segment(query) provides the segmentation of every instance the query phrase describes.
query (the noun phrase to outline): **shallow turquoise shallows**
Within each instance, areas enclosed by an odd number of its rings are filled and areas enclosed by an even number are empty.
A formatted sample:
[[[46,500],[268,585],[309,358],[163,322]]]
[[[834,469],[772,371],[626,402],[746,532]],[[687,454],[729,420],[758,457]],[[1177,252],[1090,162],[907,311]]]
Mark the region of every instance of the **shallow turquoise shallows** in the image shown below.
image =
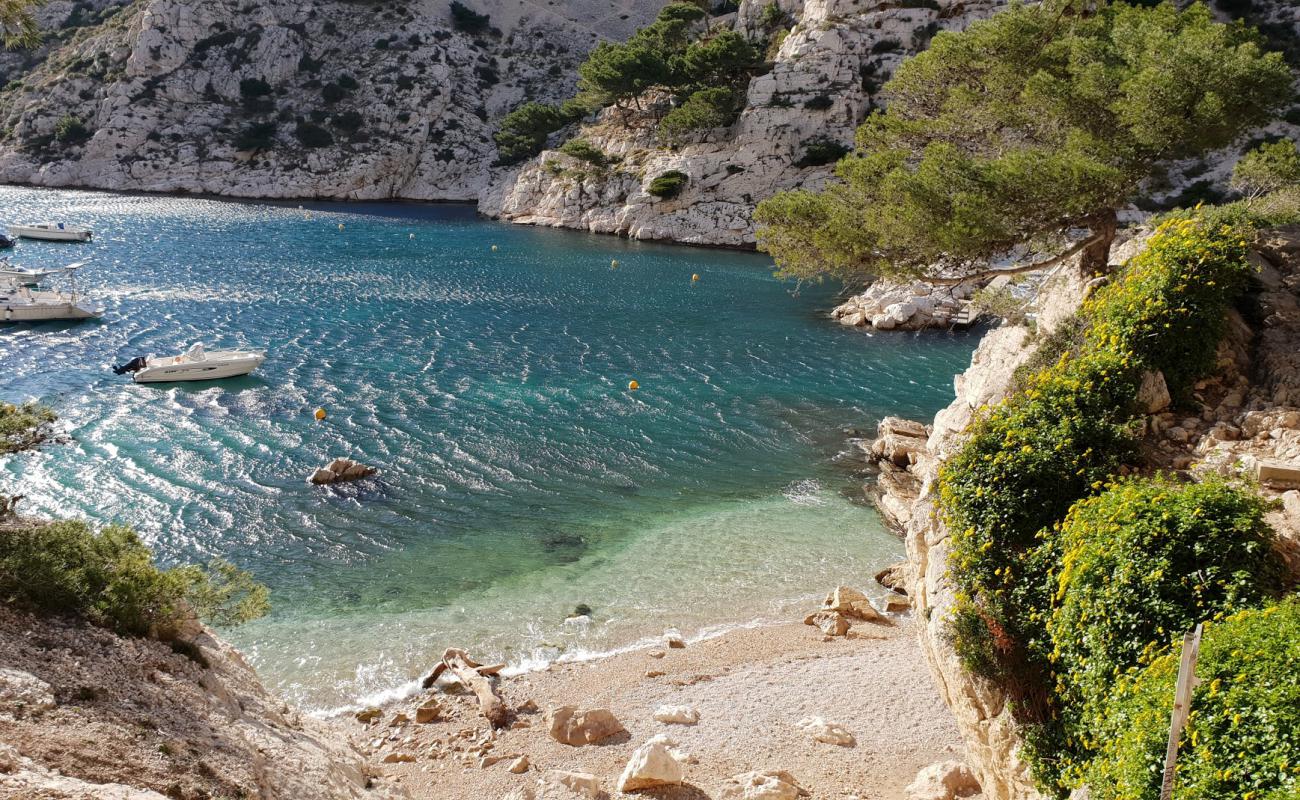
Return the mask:
[[[975,337],[942,333],[869,335],[826,319],[833,292],[776,281],[769,260],[759,255],[654,245],[483,221],[465,206],[273,205],[0,188],[2,221],[49,219],[91,224],[97,239],[87,246],[21,242],[14,263],[41,268],[91,256],[82,282],[108,309],[102,322],[0,328],[0,400],[39,399],[55,408],[71,441],[0,461],[0,493],[23,493],[26,512],[132,524],[168,563],[222,556],[248,569],[272,588],[273,615],[230,633],[272,687],[322,713],[403,689],[449,645],[520,666],[617,650],[676,625],[689,636],[755,620],[790,619],[837,581],[868,587],[872,571],[902,555],[902,545],[858,499],[863,466],[853,439],[887,413],[927,418],[950,399],[952,376],[967,364]],[[109,370],[136,355],[175,353],[193,343],[266,349],[269,359],[255,375],[214,384],[137,385]],[[309,486],[305,476],[337,455],[377,466],[378,478],[336,488]],[[565,621],[582,604],[590,617]]]

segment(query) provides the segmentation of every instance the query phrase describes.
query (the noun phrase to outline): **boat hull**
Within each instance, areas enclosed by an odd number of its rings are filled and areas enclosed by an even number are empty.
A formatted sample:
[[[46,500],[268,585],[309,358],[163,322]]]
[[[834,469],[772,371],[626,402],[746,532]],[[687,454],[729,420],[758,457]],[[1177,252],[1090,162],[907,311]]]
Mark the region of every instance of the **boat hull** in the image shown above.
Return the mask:
[[[93,237],[92,231],[81,229],[49,229],[24,226],[10,226],[9,235],[17,237],[36,240],[62,242],[90,242]]]
[[[208,381],[242,376],[250,373],[264,362],[264,357],[258,357],[220,362],[198,362],[149,366],[135,373],[133,378],[136,383],[158,383]]]
[[[100,318],[101,312],[96,309],[89,309],[70,303],[64,304],[44,304],[29,306],[20,305],[0,307],[0,322],[16,323],[54,321],[70,321]]]

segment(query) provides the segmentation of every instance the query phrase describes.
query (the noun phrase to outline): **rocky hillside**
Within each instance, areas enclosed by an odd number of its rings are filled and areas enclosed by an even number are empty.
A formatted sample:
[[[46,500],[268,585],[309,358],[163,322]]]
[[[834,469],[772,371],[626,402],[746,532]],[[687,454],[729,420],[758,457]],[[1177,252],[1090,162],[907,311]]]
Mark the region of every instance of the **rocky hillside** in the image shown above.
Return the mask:
[[[76,619],[24,614],[6,603],[0,608],[0,798],[161,800],[236,797],[338,800],[388,800],[406,795],[373,779],[364,758],[323,723],[303,716],[269,694],[237,651],[204,629],[169,645],[152,639],[123,637]]]
[[[643,239],[661,239],[708,245],[749,246],[756,240],[752,216],[756,203],[783,189],[820,187],[830,176],[833,162],[853,143],[855,129],[881,100],[880,89],[903,59],[926,47],[938,30],[958,30],[1006,5],[1001,0],[819,0],[743,0],[738,14],[713,21],[742,32],[758,47],[767,49],[771,69],[751,79],[742,113],[731,127],[704,132],[685,144],[667,144],[656,134],[657,116],[649,113],[627,120],[609,110],[580,135],[619,162],[600,170],[557,151],[547,151],[517,171],[502,175],[479,203],[484,213],[520,223],[576,228]],[[1299,106],[1280,121],[1247,137],[1237,148],[1174,166],[1151,182],[1142,205],[1149,209],[1220,199],[1238,153],[1263,137],[1300,136]],[[1284,0],[1260,0],[1232,6],[1236,14],[1264,30],[1272,47],[1293,49],[1300,40],[1300,8]],[[657,197],[649,191],[652,180],[672,171],[688,176],[683,190],[672,198]],[[783,13],[774,24],[773,6]]]
[[[948,634],[957,593],[948,566],[953,540],[936,513],[936,482],[941,467],[965,444],[967,427],[978,410],[1003,400],[1014,388],[1017,368],[1032,357],[1038,345],[1071,319],[1091,287],[1065,273],[1040,296],[1037,333],[1022,325],[1007,325],[985,336],[967,371],[956,379],[957,398],[928,425],[891,419],[884,420],[874,451],[882,458],[879,484],[874,491],[880,508],[905,533],[910,564],[909,594],[923,623],[921,637],[934,676],[963,733],[971,763],[987,796],[1001,800],[1035,800],[1040,797],[1021,753],[1022,738],[1005,690],[964,670]],[[1300,484],[1285,482],[1268,465],[1300,461],[1300,243],[1300,230],[1293,227],[1265,234],[1251,257],[1259,277],[1242,313],[1231,313],[1227,334],[1219,347],[1214,374],[1196,383],[1191,403],[1174,409],[1162,378],[1153,386],[1144,385],[1139,401],[1147,411],[1141,448],[1147,466],[1193,476],[1206,473],[1259,479],[1263,494],[1278,501],[1266,521],[1279,533],[1279,553],[1293,574],[1300,574]],[[1145,246],[1145,234],[1118,245],[1111,254],[1112,265],[1122,264]]]
[[[571,94],[576,66],[601,38],[623,38],[657,11],[657,4],[618,0],[568,0],[550,3],[473,0],[471,12],[454,21],[447,0],[404,2],[337,0],[316,3],[159,0],[55,0],[40,11],[48,42],[35,52],[0,56],[0,182],[148,191],[181,191],[245,197],[368,199],[473,200],[485,184],[496,151],[491,136],[497,118],[526,99],[551,99]]]

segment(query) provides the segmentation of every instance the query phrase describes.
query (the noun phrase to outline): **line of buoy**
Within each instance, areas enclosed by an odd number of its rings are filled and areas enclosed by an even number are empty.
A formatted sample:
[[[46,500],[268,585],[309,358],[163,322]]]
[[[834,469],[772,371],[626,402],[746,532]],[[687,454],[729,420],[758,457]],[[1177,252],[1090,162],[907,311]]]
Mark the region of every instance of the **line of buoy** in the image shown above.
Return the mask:
[[[700,278],[699,274],[693,274],[691,278],[692,282],[697,282],[701,279]]]
[[[491,251],[493,252],[497,252],[498,250],[498,246],[494,244],[494,245],[491,246]]]
[[[343,231],[345,227],[343,223],[339,223],[338,225],[338,229],[339,231]]]
[[[635,391],[639,389],[639,382],[636,380],[631,380],[628,385],[628,389],[631,391]]]
[[[314,413],[314,418],[318,421],[323,421],[327,416],[326,412],[324,408],[317,408]]]

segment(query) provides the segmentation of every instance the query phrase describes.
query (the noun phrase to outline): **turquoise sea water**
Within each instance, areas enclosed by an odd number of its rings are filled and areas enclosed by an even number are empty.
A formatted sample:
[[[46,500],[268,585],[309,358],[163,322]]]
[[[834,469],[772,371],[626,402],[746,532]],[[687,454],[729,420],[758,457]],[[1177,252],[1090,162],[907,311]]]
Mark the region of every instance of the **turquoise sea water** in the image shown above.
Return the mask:
[[[975,337],[942,333],[871,335],[826,320],[833,292],[777,282],[760,255],[665,246],[483,221],[465,206],[277,205],[0,188],[2,221],[58,219],[92,224],[98,236],[92,245],[19,244],[13,261],[36,268],[92,257],[81,283],[109,309],[101,322],[0,328],[0,400],[39,399],[55,408],[71,441],[0,461],[0,493],[23,493],[26,512],[132,524],[167,562],[223,556],[252,571],[273,589],[273,615],[230,633],[270,685],[315,711],[334,709],[404,687],[452,644],[521,666],[626,647],[671,625],[692,636],[726,625],[789,617],[837,581],[868,585],[871,572],[902,555],[902,544],[858,501],[863,467],[852,441],[887,413],[927,418],[951,399],[951,377],[967,364]],[[214,384],[138,386],[108,370],[135,355],[179,352],[192,342],[268,349],[268,362],[253,376]],[[307,485],[310,470],[341,454],[378,466],[378,478],[333,489]],[[590,620],[564,621],[579,603],[592,607]]]

